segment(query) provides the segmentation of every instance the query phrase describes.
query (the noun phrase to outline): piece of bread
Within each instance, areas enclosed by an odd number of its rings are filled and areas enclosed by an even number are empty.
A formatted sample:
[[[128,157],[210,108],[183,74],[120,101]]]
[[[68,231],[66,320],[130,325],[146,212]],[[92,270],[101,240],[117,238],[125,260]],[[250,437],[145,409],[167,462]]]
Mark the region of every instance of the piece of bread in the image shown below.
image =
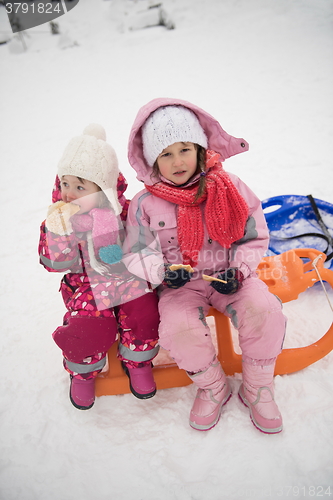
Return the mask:
[[[71,234],[73,231],[70,219],[72,216],[80,210],[80,206],[72,203],[67,203],[60,201],[55,203],[49,207],[48,214],[45,222],[46,228],[50,231],[54,233],[62,236]]]
[[[209,275],[202,274],[202,278],[206,281],[212,282],[213,281],[219,281],[217,282],[227,283],[227,281],[222,280],[213,276],[209,276]]]
[[[60,209],[61,214],[63,212],[62,207],[66,206],[66,210],[68,210],[68,213],[70,217],[76,213],[80,210],[80,206],[72,203],[66,203],[62,201],[59,201],[49,206],[47,215],[49,215],[56,210]]]
[[[178,264],[174,264],[169,267],[169,268],[171,271],[175,271],[180,269],[184,269],[188,272],[193,273],[194,271],[194,269],[189,265]]]

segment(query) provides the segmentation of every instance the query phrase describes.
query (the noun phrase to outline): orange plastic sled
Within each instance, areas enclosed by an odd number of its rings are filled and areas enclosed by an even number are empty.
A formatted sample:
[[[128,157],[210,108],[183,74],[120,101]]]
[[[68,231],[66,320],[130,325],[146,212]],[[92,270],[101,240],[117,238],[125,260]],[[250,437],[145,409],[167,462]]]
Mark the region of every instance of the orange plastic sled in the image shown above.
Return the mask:
[[[264,258],[258,266],[259,277],[267,284],[271,292],[278,296],[282,302],[286,302],[297,299],[300,293],[311,287],[320,280],[312,264],[315,259],[320,256],[317,267],[322,280],[328,282],[333,289],[333,271],[324,267],[325,255],[316,249],[294,249],[282,254]],[[333,322],[328,331],[317,342],[305,347],[284,349],[278,357],[275,370],[275,375],[280,375],[298,371],[319,360],[329,353],[333,348]],[[208,316],[214,316],[218,348],[218,357],[226,374],[231,375],[242,372],[241,355],[236,353],[234,349],[229,319],[223,314],[212,308],[209,311]],[[122,394],[130,392],[128,379],[123,370],[120,362],[117,358],[117,344],[114,344],[108,353],[108,371],[99,374],[96,380],[96,396]],[[178,368],[176,364],[157,365],[153,369],[157,389],[161,389],[184,386],[192,383],[185,371]]]

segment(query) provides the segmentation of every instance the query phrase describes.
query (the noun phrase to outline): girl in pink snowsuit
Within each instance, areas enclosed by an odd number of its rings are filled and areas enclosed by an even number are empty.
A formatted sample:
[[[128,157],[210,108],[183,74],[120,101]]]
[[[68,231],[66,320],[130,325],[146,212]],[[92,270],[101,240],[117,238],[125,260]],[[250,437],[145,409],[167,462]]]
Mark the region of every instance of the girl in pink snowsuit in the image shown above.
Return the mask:
[[[91,408],[95,398],[95,378],[105,365],[107,351],[120,335],[118,354],[129,377],[131,391],[138,398],[145,399],[154,396],[156,389],[150,362],[158,353],[157,339],[159,319],[156,293],[146,281],[132,275],[121,261],[122,257],[123,223],[127,216],[128,203],[123,194],[127,186],[125,179],[118,169],[118,163],[114,150],[106,141],[105,131],[100,125],[92,124],[84,129],[84,135],[71,139],[59,163],[53,198],[46,220],[42,223],[39,247],[40,262],[50,272],[67,272],[62,279],[60,289],[67,309],[62,326],[58,327],[53,334],[54,341],[63,350],[64,366],[71,378],[70,399],[73,405],[81,410]]]
[[[256,268],[267,250],[269,236],[260,201],[238,177],[224,170],[221,162],[233,155],[249,150],[246,141],[228,135],[214,118],[200,108],[185,101],[161,98],[152,101],[140,109],[133,125],[129,141],[129,161],[137,173],[137,178],[145,184],[145,189],[138,193],[131,202],[128,215],[125,261],[129,271],[155,284],[162,283],[159,301],[160,322],[158,343],[169,352],[180,368],[185,370],[199,389],[190,413],[190,425],[197,430],[208,430],[218,422],[222,408],[232,395],[229,383],[217,358],[209,329],[205,317],[211,306],[227,315],[239,332],[239,341],[242,352],[243,381],[239,393],[240,398],[249,409],[253,423],[263,432],[276,433],[282,431],[282,419],[274,398],[273,377],[276,358],[281,351],[285,330],[285,321],[280,302],[256,275]],[[207,281],[202,278],[203,273],[221,281]],[[175,270],[169,269],[172,264],[183,264],[182,268]]]

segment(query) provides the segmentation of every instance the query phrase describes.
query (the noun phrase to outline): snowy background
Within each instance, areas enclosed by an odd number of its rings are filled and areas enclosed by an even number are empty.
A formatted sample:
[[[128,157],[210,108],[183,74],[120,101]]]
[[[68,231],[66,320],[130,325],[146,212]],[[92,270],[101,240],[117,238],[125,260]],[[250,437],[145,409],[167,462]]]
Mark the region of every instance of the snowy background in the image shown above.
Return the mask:
[[[37,248],[40,223],[45,217],[58,161],[68,141],[91,122],[101,123],[118,155],[120,166],[129,183],[128,198],[141,188],[127,162],[127,138],[136,113],[143,104],[156,97],[175,97],[189,100],[213,114],[230,134],[247,139],[251,151],[227,160],[225,168],[237,174],[263,199],[280,194],[310,194],[333,204],[332,138],[333,134],[333,1],[325,0],[169,0],[163,4],[176,29],[169,30],[162,26],[135,30],[142,20],[137,5],[125,1],[81,0],[73,10],[57,20],[62,34],[53,37],[47,24],[25,32],[26,52],[18,38],[0,46],[0,134],[2,226],[1,267],[2,287],[0,500],[194,500],[308,498],[333,496],[333,353],[299,373],[276,377],[276,397],[284,419],[284,431],[271,437],[256,431],[237,395],[241,375],[230,377],[234,393],[217,426],[206,434],[189,428],[188,418],[195,392],[194,386],[163,390],[150,400],[140,401],[130,394],[98,398],[90,412],[77,411],[68,400],[69,377],[62,368],[61,353],[51,339],[51,332],[61,323],[64,309],[58,290],[61,275],[48,273],[38,263]],[[322,336],[332,323],[332,312],[320,286],[316,286],[283,307],[289,323],[285,347],[306,345]],[[0,6],[0,37],[12,36],[4,8]]]

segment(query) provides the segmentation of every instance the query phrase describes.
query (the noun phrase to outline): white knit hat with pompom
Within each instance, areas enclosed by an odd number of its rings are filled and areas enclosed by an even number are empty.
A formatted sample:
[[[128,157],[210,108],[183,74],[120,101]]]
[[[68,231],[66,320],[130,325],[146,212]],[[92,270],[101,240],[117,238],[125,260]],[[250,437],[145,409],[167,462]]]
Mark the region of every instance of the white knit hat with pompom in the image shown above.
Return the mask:
[[[117,216],[122,212],[122,208],[118,200],[117,191],[117,182],[119,173],[117,156],[114,150],[106,141],[106,136],[105,129],[99,124],[92,123],[85,128],[82,135],[73,138],[68,144],[58,165],[58,175],[60,179],[65,175],[72,175],[93,182],[99,186],[105,194],[109,200],[112,208]]]
[[[152,167],[160,153],[169,146],[177,142],[189,142],[197,144],[207,149],[208,141],[205,133],[195,113],[186,107],[179,105],[168,105],[156,109],[147,119],[142,128],[143,154],[149,166]]]

